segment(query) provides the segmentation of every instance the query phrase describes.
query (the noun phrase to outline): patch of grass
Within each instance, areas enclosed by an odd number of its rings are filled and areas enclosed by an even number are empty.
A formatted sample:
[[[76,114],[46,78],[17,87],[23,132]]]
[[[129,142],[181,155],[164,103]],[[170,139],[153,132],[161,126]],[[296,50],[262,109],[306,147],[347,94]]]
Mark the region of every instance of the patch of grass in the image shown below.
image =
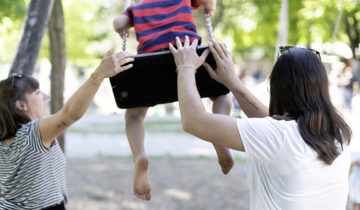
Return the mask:
[[[236,154],[234,158],[236,162],[240,163],[245,164],[247,160],[245,157],[242,157],[238,155],[237,156]]]
[[[77,133],[84,134],[88,133],[111,134],[124,134],[126,133],[125,128],[125,123],[123,122],[116,123],[96,122],[92,122],[84,125],[75,125],[69,128],[67,132],[73,133]],[[155,121],[146,121],[145,120],[144,125],[146,132],[153,133],[162,133],[160,132],[169,133],[185,133],[182,128],[181,121],[177,120],[157,120]]]

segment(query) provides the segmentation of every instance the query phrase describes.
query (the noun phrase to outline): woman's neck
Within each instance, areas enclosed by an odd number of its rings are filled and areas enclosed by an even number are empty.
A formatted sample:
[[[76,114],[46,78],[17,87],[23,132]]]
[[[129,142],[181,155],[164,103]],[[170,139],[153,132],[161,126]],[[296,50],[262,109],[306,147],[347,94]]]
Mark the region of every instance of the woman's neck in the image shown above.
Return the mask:
[[[15,137],[10,137],[10,138],[3,140],[4,144],[8,146],[10,146],[14,138]]]

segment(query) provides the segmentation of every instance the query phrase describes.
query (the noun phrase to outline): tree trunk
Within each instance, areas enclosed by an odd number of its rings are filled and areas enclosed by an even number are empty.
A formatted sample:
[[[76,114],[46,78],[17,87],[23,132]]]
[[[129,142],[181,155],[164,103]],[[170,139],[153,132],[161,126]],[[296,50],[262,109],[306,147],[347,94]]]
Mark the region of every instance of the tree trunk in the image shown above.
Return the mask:
[[[23,31],[22,38],[19,45],[16,56],[13,62],[10,70],[9,75],[13,73],[20,73],[28,75],[32,75],[38,56],[43,37],[53,6],[54,0],[31,0],[25,19],[25,26]]]
[[[66,64],[66,50],[64,32],[64,17],[62,5],[61,0],[55,0],[54,5],[49,23],[48,29],[50,41],[50,56],[52,66],[51,71],[51,113],[54,113],[61,109],[63,105],[64,80]],[[63,134],[57,138],[62,150],[65,152],[65,139]]]
[[[277,58],[278,54],[278,50],[279,46],[286,45],[287,45],[288,39],[288,25],[289,17],[288,0],[282,0],[281,3],[281,7],[279,21],[279,26],[277,38],[277,42],[275,47],[274,60],[274,62]]]
[[[360,39],[360,30],[358,25],[358,21],[354,12],[350,12],[348,13],[347,13],[344,19],[345,26],[345,30],[350,42],[350,47],[352,51],[353,57],[356,58],[356,48],[359,47]]]

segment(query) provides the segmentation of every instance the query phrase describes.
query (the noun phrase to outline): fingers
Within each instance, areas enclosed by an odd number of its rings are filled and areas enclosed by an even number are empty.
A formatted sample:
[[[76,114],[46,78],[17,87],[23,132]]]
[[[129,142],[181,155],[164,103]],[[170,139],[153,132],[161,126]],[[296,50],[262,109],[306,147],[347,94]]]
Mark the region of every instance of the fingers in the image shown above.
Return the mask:
[[[210,77],[214,79],[216,76],[214,69],[207,63],[205,62],[203,65],[206,70],[210,76]]]
[[[176,50],[172,43],[169,43],[169,49],[173,55],[178,52],[177,49]]]
[[[224,43],[222,43],[221,42],[220,47],[222,51],[225,56],[228,56],[228,52],[229,52],[226,47]]]
[[[111,48],[108,52],[107,50],[106,56],[111,56],[113,53],[115,49],[113,48]]]
[[[221,59],[217,51],[214,47],[213,42],[215,41],[213,41],[209,44],[209,48],[216,62],[220,61]]]
[[[200,57],[202,61],[206,61],[205,60],[209,54],[210,52],[209,48],[208,50],[207,48],[201,55]]]
[[[182,49],[183,47],[181,41],[179,37],[176,37],[176,41],[177,49]]]
[[[186,47],[190,46],[190,41],[188,36],[187,35],[185,36],[184,47]]]
[[[118,52],[114,54],[113,53],[113,57],[120,59],[126,57],[131,57],[132,55],[130,53],[126,52]]]
[[[125,58],[121,60],[120,59],[119,66],[121,66],[127,63],[135,61],[134,60],[134,58],[132,57],[129,57]]]
[[[196,48],[198,45],[198,39],[196,39],[191,43],[191,47],[192,47]]]
[[[133,64],[128,64],[128,65],[117,67],[115,70],[116,74],[129,69],[133,67]]]
[[[215,9],[209,8],[205,8],[204,11],[205,14],[207,14],[211,17],[214,15]]]
[[[225,56],[223,51],[220,45],[217,41],[212,41],[214,47],[218,53],[220,58],[224,58]]]

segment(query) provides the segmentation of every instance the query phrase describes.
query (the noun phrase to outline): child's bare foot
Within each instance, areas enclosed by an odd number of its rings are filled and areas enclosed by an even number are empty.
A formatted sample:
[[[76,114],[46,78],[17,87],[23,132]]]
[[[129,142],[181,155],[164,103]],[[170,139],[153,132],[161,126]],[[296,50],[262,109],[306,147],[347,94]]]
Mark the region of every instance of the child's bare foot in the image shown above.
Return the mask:
[[[149,178],[148,167],[148,159],[145,157],[139,157],[135,159],[135,168],[134,179],[133,188],[135,196],[143,200],[150,200],[151,198],[151,187]]]
[[[231,154],[229,149],[223,147],[215,146],[214,144],[214,147],[217,153],[218,159],[218,161],[221,167],[222,171],[224,174],[228,174],[229,172],[232,168],[234,164],[234,161]]]

